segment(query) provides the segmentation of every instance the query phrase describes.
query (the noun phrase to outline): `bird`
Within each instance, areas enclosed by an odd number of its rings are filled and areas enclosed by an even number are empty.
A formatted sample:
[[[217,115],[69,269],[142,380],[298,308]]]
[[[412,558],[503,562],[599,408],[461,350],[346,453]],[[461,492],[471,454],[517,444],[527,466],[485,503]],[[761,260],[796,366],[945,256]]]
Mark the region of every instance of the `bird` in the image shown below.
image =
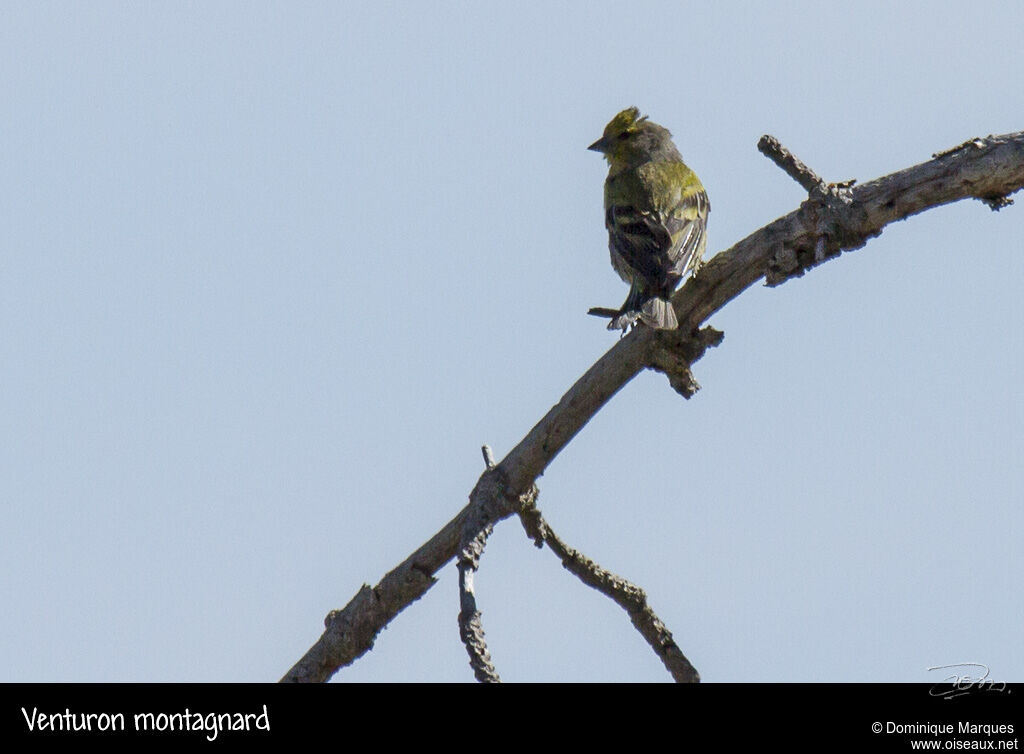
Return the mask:
[[[680,326],[670,301],[671,294],[688,273],[696,273],[702,263],[706,242],[707,217],[711,206],[700,179],[684,162],[667,129],[651,121],[633,106],[618,113],[605,127],[602,137],[587,148],[605,155],[610,170],[604,185],[604,211],[612,266],[631,289],[620,310],[594,309],[592,313],[613,314],[607,329],[627,331],[639,321],[654,329],[673,330]]]

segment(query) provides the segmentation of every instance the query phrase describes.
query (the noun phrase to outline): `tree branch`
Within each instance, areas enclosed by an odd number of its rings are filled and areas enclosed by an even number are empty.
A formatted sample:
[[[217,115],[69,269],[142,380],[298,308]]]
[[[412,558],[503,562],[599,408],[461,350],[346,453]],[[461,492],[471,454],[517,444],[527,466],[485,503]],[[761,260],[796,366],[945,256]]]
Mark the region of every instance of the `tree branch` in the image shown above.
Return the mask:
[[[790,152],[774,137],[770,135],[765,135],[758,141],[758,149],[788,174],[812,196],[816,193],[823,195],[827,189],[825,182],[812,170]]]
[[[698,672],[685,656],[674,640],[669,630],[648,604],[644,590],[628,581],[603,568],[579,551],[566,545],[551,528],[535,505],[520,511],[520,518],[527,533],[540,548],[545,542],[561,561],[564,568],[577,577],[582,582],[608,597],[627,612],[633,624],[654,651],[676,681],[682,683],[700,683],[700,677]]]
[[[321,682],[371,648],[375,637],[395,615],[425,593],[435,582],[433,575],[456,555],[470,516],[478,532],[519,510],[533,489],[534,480],[610,398],[644,368],[662,369],[691,391],[696,385],[680,376],[679,363],[692,364],[704,352],[695,330],[720,308],[763,277],[769,285],[778,285],[845,251],[860,248],[888,224],[933,207],[968,198],[980,199],[994,209],[1007,205],[1008,195],[1024,187],[1024,132],[971,140],[928,161],[859,186],[832,185],[822,198],[808,199],[796,210],[762,228],[709,261],[672,298],[681,329],[670,333],[639,327],[621,339],[587,371],[497,466],[484,472],[470,496],[470,503],[438,533],[372,588],[365,585],[342,611],[332,611],[325,620],[326,631],[281,681]],[[666,371],[666,354],[675,354],[676,367]]]
[[[477,680],[483,683],[500,683],[500,678],[487,649],[482,622],[482,616],[477,607],[474,590],[474,576],[488,538],[493,530],[493,524],[485,523],[480,527],[472,516],[467,519],[465,532],[457,564],[459,576],[460,610],[458,621],[461,639],[466,647],[472,669]],[[488,445],[483,445],[481,449],[487,469],[493,469],[495,464],[492,452]]]

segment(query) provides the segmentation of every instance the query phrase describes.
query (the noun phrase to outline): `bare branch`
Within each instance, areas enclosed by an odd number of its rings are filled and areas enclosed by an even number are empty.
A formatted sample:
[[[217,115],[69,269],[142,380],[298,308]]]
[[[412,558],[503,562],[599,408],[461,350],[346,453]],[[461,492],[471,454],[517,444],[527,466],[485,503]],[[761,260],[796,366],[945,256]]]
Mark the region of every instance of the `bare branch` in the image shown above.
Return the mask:
[[[603,307],[593,307],[588,310],[587,314],[593,316],[612,319],[620,315],[622,310]]]
[[[845,251],[859,248],[889,224],[933,207],[972,197],[994,206],[1005,206],[1008,195],[1024,187],[1024,136],[1023,132],[978,140],[932,160],[855,187],[835,186],[828,201],[810,200],[711,259],[672,298],[683,336],[694,333],[709,317],[761,278],[776,286]],[[433,575],[457,554],[467,520],[475,506],[481,514],[476,525],[493,524],[521,507],[521,498],[531,493],[535,479],[611,397],[643,369],[662,367],[660,334],[640,326],[621,339],[587,371],[497,466],[484,472],[470,496],[470,503],[439,532],[371,589],[365,585],[342,611],[329,613],[324,634],[282,681],[322,681],[372,647],[374,637],[391,619],[433,585]]]
[[[774,137],[770,135],[763,135],[758,143],[758,149],[775,163],[806,190],[811,195],[817,193],[823,195],[826,190],[826,184],[819,176],[788,150]]]
[[[610,598],[627,612],[633,624],[659,657],[676,682],[685,683],[700,683],[699,673],[684,655],[674,640],[671,633],[649,606],[645,592],[626,580],[604,569],[577,550],[569,547],[555,534],[535,505],[525,506],[520,513],[520,518],[527,533],[539,547],[543,541],[559,557],[564,568],[576,576],[584,583]]]
[[[670,385],[685,398],[690,399],[700,388],[689,366],[700,359],[708,347],[714,347],[721,344],[725,333],[707,325],[692,335],[687,336],[681,330],[671,331],[659,331],[651,351],[648,367],[663,373],[668,377]]]
[[[485,463],[486,469],[492,469],[496,464],[492,450],[489,446],[485,444],[481,448],[482,453]]]
[[[458,560],[460,603],[459,623],[460,635],[470,657],[470,664],[478,681],[490,683],[500,683],[500,678],[492,662],[487,648],[482,625],[482,617],[477,608],[473,585],[473,575],[478,568],[481,556],[488,537],[493,530],[493,525],[487,524],[483,530],[470,540],[462,550]]]
[[[483,683],[500,683],[500,678],[493,664],[486,645],[481,613],[477,609],[474,590],[474,574],[479,567],[479,562],[488,538],[493,530],[493,525],[488,522],[478,523],[473,515],[467,521],[457,565],[459,576],[460,610],[458,621],[461,639],[466,647],[476,679]],[[487,470],[494,469],[495,463],[491,448],[485,444],[481,448]]]

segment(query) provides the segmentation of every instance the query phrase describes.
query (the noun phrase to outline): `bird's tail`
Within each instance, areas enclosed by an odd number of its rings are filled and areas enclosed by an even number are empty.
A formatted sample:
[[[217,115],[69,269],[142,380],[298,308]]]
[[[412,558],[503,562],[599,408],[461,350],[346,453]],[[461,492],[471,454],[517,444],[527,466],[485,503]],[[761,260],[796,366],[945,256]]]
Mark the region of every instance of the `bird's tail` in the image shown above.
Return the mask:
[[[643,304],[640,311],[640,319],[651,328],[665,330],[674,330],[678,328],[679,324],[673,308],[670,302],[664,298],[652,297]]]
[[[678,321],[671,303],[667,299],[648,295],[641,286],[634,282],[631,288],[630,293],[617,316],[608,324],[608,329],[628,330],[638,319],[653,329],[673,330],[678,328]]]

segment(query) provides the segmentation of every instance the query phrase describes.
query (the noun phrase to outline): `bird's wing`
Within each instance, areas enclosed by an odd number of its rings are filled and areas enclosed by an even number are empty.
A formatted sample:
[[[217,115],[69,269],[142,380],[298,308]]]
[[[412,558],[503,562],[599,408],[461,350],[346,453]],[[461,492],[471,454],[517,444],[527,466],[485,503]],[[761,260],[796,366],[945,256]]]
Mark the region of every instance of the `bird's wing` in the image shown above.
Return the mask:
[[[657,213],[638,209],[632,205],[611,205],[606,212],[606,224],[609,234],[609,243],[613,263],[622,277],[628,281],[638,276],[644,280],[650,288],[662,288],[667,281],[666,276],[671,266],[666,255],[672,246],[672,235]],[[624,270],[616,263],[620,260],[629,270]]]
[[[651,291],[670,292],[692,267],[699,263],[704,251],[706,222],[709,205],[706,193],[701,189],[681,196],[677,203],[664,212],[641,210],[631,205],[613,205],[606,211],[606,225],[608,229],[613,262],[622,277],[628,280],[633,276],[640,276]],[[616,262],[620,261],[630,269],[624,271]]]
[[[666,260],[670,266],[669,274],[679,279],[685,276],[689,270],[699,264],[704,251],[706,240],[705,232],[709,206],[707,195],[702,189],[683,196],[679,202],[664,215],[662,222],[672,240],[666,255]]]

